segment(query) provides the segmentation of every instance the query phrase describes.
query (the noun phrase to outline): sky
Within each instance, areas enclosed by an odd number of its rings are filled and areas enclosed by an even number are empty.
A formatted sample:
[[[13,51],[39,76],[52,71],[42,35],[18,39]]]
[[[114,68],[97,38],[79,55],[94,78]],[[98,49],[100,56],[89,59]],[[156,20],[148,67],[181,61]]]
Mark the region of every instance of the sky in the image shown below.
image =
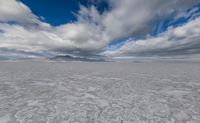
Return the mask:
[[[30,59],[45,58],[50,58],[62,55],[69,55],[79,57],[95,58],[102,57],[108,59],[136,59],[134,58],[150,59],[154,58],[159,59],[200,59],[200,0],[114,0],[33,0],[0,0],[0,60]]]

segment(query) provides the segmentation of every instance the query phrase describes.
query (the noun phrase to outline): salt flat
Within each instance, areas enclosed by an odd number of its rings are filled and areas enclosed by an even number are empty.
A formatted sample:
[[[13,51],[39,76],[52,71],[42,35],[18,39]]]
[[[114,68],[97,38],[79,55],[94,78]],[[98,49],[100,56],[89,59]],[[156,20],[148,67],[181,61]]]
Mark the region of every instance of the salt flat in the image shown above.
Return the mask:
[[[196,63],[134,63],[92,62],[0,62],[0,123],[200,123],[200,64]]]

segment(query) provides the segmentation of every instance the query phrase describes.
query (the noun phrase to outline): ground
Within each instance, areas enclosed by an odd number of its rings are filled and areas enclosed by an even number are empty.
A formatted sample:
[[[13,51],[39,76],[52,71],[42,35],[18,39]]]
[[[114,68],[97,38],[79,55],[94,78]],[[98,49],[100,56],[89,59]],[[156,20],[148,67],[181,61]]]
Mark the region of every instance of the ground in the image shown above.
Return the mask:
[[[149,63],[109,62],[38,62],[0,62],[0,123],[200,123],[200,63]]]

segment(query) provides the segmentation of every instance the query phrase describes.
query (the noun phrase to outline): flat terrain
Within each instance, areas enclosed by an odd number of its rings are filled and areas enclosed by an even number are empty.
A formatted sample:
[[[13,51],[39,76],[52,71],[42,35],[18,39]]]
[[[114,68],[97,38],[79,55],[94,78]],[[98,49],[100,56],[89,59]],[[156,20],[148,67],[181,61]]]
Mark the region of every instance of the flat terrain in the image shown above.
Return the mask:
[[[200,64],[196,63],[134,63],[88,62],[0,62],[0,123],[200,123]]]

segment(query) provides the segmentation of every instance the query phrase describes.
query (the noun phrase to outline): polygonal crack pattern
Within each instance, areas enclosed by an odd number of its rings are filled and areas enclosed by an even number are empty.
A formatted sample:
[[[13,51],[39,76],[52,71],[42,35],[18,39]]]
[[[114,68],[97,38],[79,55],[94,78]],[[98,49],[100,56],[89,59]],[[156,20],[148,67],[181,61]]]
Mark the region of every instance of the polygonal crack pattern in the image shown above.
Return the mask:
[[[0,123],[200,123],[200,64],[184,63],[135,63],[89,62],[0,62]]]

